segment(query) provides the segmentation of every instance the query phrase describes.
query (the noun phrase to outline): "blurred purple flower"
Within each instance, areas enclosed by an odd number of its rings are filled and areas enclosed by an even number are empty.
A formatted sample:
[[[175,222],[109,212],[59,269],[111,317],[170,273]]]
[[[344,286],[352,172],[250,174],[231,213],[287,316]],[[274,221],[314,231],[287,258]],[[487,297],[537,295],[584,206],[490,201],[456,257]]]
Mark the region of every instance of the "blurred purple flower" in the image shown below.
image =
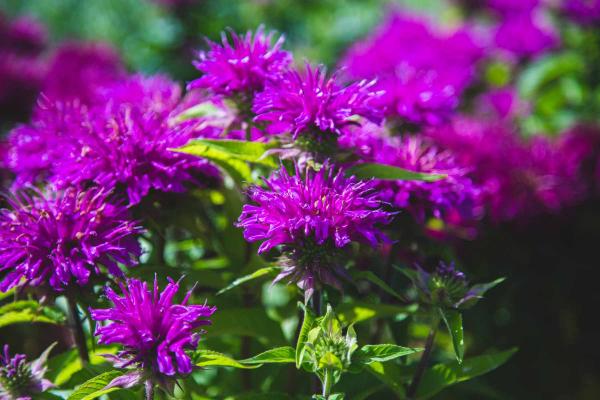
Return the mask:
[[[494,40],[496,45],[499,49],[505,50],[518,57],[534,57],[544,53],[556,47],[559,43],[559,37],[553,28],[547,23],[539,12],[534,11],[508,16],[501,21],[496,31]]]
[[[517,14],[529,12],[535,9],[542,4],[542,0],[487,0],[487,6],[491,9],[502,15]]]
[[[336,136],[341,134],[343,129],[348,126],[357,124],[356,117],[360,116],[377,123],[381,122],[382,118],[381,110],[372,104],[381,93],[370,90],[375,82],[363,80],[343,86],[336,82],[335,76],[328,78],[325,69],[320,66],[313,68],[307,64],[304,74],[294,71],[288,71],[279,81],[267,83],[265,90],[257,95],[254,102],[253,110],[256,114],[255,122],[268,122],[267,132],[274,134],[291,132],[295,140],[300,134],[319,133],[329,133]]]
[[[42,90],[45,95],[53,100],[67,101],[77,99],[81,102],[87,104],[93,103],[95,99],[95,91],[99,87],[113,83],[126,77],[125,71],[118,53],[111,47],[103,43],[69,42],[63,44],[58,48],[50,61],[47,76],[44,82]]]
[[[496,120],[487,121],[464,118],[458,118],[446,127],[430,130],[429,135],[442,146],[454,152],[462,163],[472,168],[474,181],[482,187],[486,208],[493,220],[510,220],[538,214],[544,212],[555,212],[580,200],[586,189],[579,175],[580,162],[563,153],[557,143],[541,136],[535,137],[528,141],[521,140],[518,135],[501,122]]]
[[[464,27],[449,34],[434,31],[425,21],[417,17],[396,12],[368,38],[354,45],[347,54],[343,62],[351,77],[372,79],[378,77],[376,89],[386,91],[380,102],[386,109],[389,116],[398,116],[412,123],[436,124],[448,118],[458,105],[461,94],[474,78],[476,64],[483,54],[482,48],[478,42],[480,38]]]
[[[47,369],[45,365],[49,354],[54,345],[45,350],[38,358],[31,362],[27,362],[25,354],[16,354],[11,358],[8,345],[4,345],[2,354],[0,352],[0,400],[30,400],[38,398],[37,395],[54,386],[50,381],[44,378]]]
[[[48,194],[36,192],[31,196],[24,191],[6,199],[11,207],[0,212],[0,271],[7,272],[0,284],[0,290],[4,292],[16,286],[23,285],[38,286],[47,283],[57,291],[62,291],[74,282],[78,285],[82,286],[87,284],[92,273],[100,274],[102,265],[114,276],[124,276],[118,264],[130,267],[136,264],[136,259],[141,255],[141,249],[136,236],[141,230],[134,222],[128,219],[127,209],[121,205],[109,203],[109,192],[100,189],[90,189],[86,191],[70,189],[58,193],[49,187]]]
[[[592,25],[600,22],[600,0],[563,0],[562,4],[562,8],[564,12],[577,22],[583,25]]]
[[[388,242],[388,238],[380,231],[377,225],[390,223],[393,214],[382,210],[382,205],[374,189],[374,182],[359,181],[352,177],[346,178],[343,170],[335,171],[333,166],[325,165],[319,172],[307,169],[304,178],[297,166],[295,175],[290,176],[283,166],[279,171],[264,181],[268,188],[256,186],[250,188],[248,195],[255,204],[245,204],[236,226],[243,228],[245,239],[250,242],[263,241],[259,248],[259,253],[264,253],[279,245],[285,245],[287,259],[286,267],[275,280],[288,278],[305,290],[306,299],[310,297],[315,288],[324,283],[337,286],[335,275],[343,273],[335,256],[336,249],[343,248],[353,241],[365,242],[374,247],[381,242]]]
[[[147,283],[134,279],[128,279],[125,284],[120,283],[121,296],[107,286],[105,293],[107,297],[113,304],[113,308],[103,309],[90,309],[92,319],[101,322],[96,328],[95,335],[99,337],[98,343],[105,345],[121,344],[124,348],[115,355],[107,355],[117,368],[136,367],[131,372],[112,381],[107,387],[118,386],[131,387],[147,379],[170,388],[173,384],[169,377],[182,376],[191,373],[193,369],[192,360],[186,350],[196,350],[202,332],[199,328],[210,324],[209,317],[216,311],[216,307],[188,304],[193,290],[189,291],[181,304],[174,303],[173,299],[179,290],[179,283],[170,279],[163,291],[159,291],[157,280],[155,276],[153,289],[149,289]]]
[[[285,38],[281,36],[272,44],[276,32],[264,33],[264,27],[260,26],[254,34],[249,30],[245,36],[238,36],[235,32],[230,31],[232,44],[225,33],[222,33],[222,43],[220,44],[207,40],[210,50],[198,52],[198,60],[194,62],[194,66],[203,73],[203,76],[189,83],[187,89],[206,88],[217,94],[228,96],[236,94],[252,94],[262,90],[267,82],[278,80],[284,70],[286,70],[292,59],[291,54],[281,49]]]

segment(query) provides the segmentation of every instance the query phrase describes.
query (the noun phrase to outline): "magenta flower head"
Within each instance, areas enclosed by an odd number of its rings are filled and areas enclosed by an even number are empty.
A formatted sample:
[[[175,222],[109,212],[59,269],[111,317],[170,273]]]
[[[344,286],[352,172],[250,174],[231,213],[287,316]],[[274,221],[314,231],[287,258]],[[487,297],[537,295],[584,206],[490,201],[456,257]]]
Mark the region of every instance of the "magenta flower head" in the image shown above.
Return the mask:
[[[285,132],[291,132],[296,140],[300,135],[339,136],[347,126],[357,124],[356,118],[361,117],[380,124],[382,117],[381,110],[372,103],[383,93],[370,90],[376,82],[364,80],[343,86],[336,82],[336,74],[332,77],[327,77],[326,70],[321,66],[314,68],[307,64],[305,72],[289,71],[278,81],[267,84],[265,90],[257,95],[254,102],[253,110],[256,114],[255,122],[266,122],[268,126],[267,131],[272,134],[279,134]]]
[[[600,22],[600,0],[562,0],[562,10],[572,19],[582,25],[592,25]]]
[[[181,304],[174,303],[174,298],[179,289],[179,283],[170,279],[163,291],[159,291],[157,280],[155,276],[153,289],[148,288],[147,283],[134,279],[119,284],[122,295],[118,294],[110,288],[106,288],[106,296],[113,304],[113,308],[103,309],[90,309],[92,319],[101,322],[96,328],[95,335],[99,337],[99,344],[110,345],[119,344],[123,346],[123,350],[110,357],[118,368],[135,367],[132,371],[112,381],[108,387],[116,386],[131,387],[145,381],[157,383],[170,392],[174,383],[173,378],[191,373],[193,369],[192,359],[186,352],[197,348],[202,331],[199,328],[210,324],[209,317],[216,311],[216,307],[188,304],[192,291],[188,292]]]
[[[251,242],[262,241],[258,251],[264,253],[282,244],[287,266],[276,279],[277,281],[288,278],[304,290],[306,298],[310,298],[314,289],[322,283],[338,286],[335,275],[343,274],[343,269],[339,264],[339,250],[349,245],[352,241],[365,242],[374,247],[381,242],[389,242],[388,238],[378,229],[377,225],[390,223],[393,214],[382,210],[382,203],[377,197],[372,181],[359,181],[352,177],[348,178],[344,176],[344,171],[327,164],[318,172],[308,169],[303,177],[298,166],[294,175],[289,175],[284,167],[265,181],[267,188],[255,186],[250,189],[248,195],[255,204],[245,204],[236,226],[243,228],[245,239]]]
[[[206,160],[170,151],[185,144],[191,139],[202,136],[202,132],[197,130],[194,124],[173,122],[171,118],[180,100],[181,93],[178,85],[161,76],[146,78],[137,76],[101,91],[107,103],[91,107],[82,126],[72,131],[64,141],[73,144],[55,160],[51,179],[60,186],[93,182],[107,188],[121,188],[126,192],[131,204],[138,204],[152,190],[163,192],[184,192],[189,185],[202,185],[220,180],[218,170]]]
[[[11,208],[0,211],[0,271],[6,274],[0,283],[0,290],[5,292],[13,287],[23,285],[37,286],[48,283],[55,291],[62,291],[74,283],[81,286],[86,285],[90,280],[92,273],[100,274],[103,266],[114,276],[124,276],[119,265],[130,267],[136,264],[136,259],[142,253],[136,237],[140,230],[136,223],[129,220],[126,207],[109,203],[109,192],[101,189],[91,189],[86,191],[68,189],[62,192],[49,190],[47,194],[34,191],[32,195],[24,191],[6,199]]]
[[[31,362],[27,362],[25,354],[16,354],[11,358],[8,345],[4,345],[2,354],[0,352],[0,400],[28,400],[37,399],[39,394],[54,386],[50,381],[44,378],[47,369],[45,364],[48,356],[54,345],[52,345],[41,354],[38,358]]]
[[[202,51],[198,53],[198,60],[194,62],[194,66],[203,73],[203,76],[189,83],[187,89],[206,88],[216,94],[230,96],[238,94],[251,95],[262,90],[267,82],[275,81],[279,79],[283,71],[287,69],[292,59],[291,54],[281,49],[285,39],[282,35],[273,43],[276,36],[275,32],[266,33],[261,25],[254,34],[249,30],[245,36],[238,36],[235,32],[230,31],[231,43],[226,34],[222,32],[222,43],[220,44],[208,41],[209,51]]]
[[[481,190],[471,179],[471,168],[459,162],[450,151],[441,149],[429,140],[420,136],[406,136],[401,138],[397,137],[382,139],[374,144],[372,161],[413,171],[437,175],[441,175],[441,179],[433,181],[381,181],[379,187],[381,198],[400,208],[407,208],[421,224],[427,216],[444,219],[451,215],[459,215],[462,220],[472,220],[480,216],[481,212],[480,196]]]

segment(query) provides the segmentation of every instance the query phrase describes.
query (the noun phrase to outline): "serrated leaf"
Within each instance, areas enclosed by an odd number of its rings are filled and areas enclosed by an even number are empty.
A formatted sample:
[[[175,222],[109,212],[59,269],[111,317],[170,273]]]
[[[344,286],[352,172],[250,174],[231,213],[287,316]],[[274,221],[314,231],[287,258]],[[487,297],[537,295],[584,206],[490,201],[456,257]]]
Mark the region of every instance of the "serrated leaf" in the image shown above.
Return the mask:
[[[312,330],[316,323],[316,318],[314,314],[310,308],[299,302],[304,311],[304,315],[302,324],[301,329],[299,333],[295,351],[295,357],[296,367],[300,368],[302,364],[305,351],[306,342],[307,342],[310,331]]]
[[[85,382],[76,389],[68,398],[68,400],[91,400],[113,391],[120,390],[119,388],[104,389],[111,381],[125,373],[125,370],[112,370],[101,374]]]
[[[247,364],[259,364],[282,363],[295,363],[295,349],[289,346],[285,346],[268,350],[253,357],[244,360],[240,360],[240,363]]]
[[[518,349],[514,348],[503,352],[487,354],[466,359],[460,366],[457,362],[438,364],[427,370],[423,376],[421,383],[417,392],[417,399],[422,400],[428,399],[450,385],[466,381],[489,372],[499,367],[510,359]]]
[[[224,288],[217,292],[217,295],[224,293],[246,282],[266,276],[273,275],[281,270],[279,267],[265,267],[257,270],[250,274],[241,277],[235,280],[230,284]]]
[[[226,367],[230,367],[242,369],[252,369],[257,368],[261,366],[261,364],[257,365],[245,365],[238,361],[224,354],[215,351],[209,350],[199,350],[194,353],[194,364],[201,367],[215,366]]]
[[[369,364],[375,362],[384,362],[392,360],[399,357],[416,353],[424,350],[420,348],[412,348],[404,347],[393,344],[380,344],[378,345],[366,345],[356,351],[355,356],[362,364]]]
[[[351,274],[355,280],[364,279],[376,285],[390,295],[396,298],[401,301],[405,302],[407,300],[403,296],[398,293],[393,289],[386,283],[371,271],[359,271]]]
[[[359,179],[366,180],[370,179],[387,180],[412,180],[432,182],[443,179],[447,176],[440,174],[431,174],[416,172],[384,164],[370,163],[363,163],[352,166],[346,170],[346,175],[352,175]]]
[[[464,338],[462,318],[462,314],[455,310],[444,310],[440,308],[439,310],[442,317],[450,335],[452,339],[454,351],[458,362],[460,365],[462,363],[464,355]]]

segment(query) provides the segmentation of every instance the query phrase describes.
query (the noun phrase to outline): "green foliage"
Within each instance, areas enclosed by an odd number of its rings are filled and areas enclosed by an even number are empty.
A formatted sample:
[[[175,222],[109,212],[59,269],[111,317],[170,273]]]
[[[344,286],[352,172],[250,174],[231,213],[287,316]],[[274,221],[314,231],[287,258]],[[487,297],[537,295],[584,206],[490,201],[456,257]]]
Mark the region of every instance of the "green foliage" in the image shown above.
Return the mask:
[[[81,385],[68,397],[68,400],[91,400],[112,392],[119,390],[119,388],[104,389],[114,379],[124,374],[124,370],[111,370],[113,371],[108,371],[92,378]]]
[[[362,163],[351,167],[346,171],[347,175],[353,175],[360,179],[366,179],[395,180],[409,180],[428,181],[428,182],[440,180],[445,178],[446,175],[421,173],[383,164],[369,163]]]
[[[29,300],[23,300],[6,304],[0,307],[0,327],[6,326],[19,323],[31,323],[36,322],[40,323],[59,324],[65,321],[65,317],[61,312],[53,308],[39,305],[37,302]]]

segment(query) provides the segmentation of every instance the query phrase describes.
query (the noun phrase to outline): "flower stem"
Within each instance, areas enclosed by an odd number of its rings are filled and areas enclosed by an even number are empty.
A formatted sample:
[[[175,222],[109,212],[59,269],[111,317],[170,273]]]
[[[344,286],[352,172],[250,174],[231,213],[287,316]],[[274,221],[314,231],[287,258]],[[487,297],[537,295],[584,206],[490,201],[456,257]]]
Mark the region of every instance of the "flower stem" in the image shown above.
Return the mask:
[[[435,336],[437,331],[437,322],[431,329],[427,338],[424,351],[418,364],[410,386],[407,392],[407,396],[409,400],[414,399],[419,385],[422,378],[427,367],[431,353],[433,348]]]
[[[153,382],[149,379],[145,381],[145,400],[154,400],[154,386]]]
[[[78,310],[76,301],[72,297],[68,297],[69,312],[73,334],[74,341],[77,347],[80,359],[84,365],[89,363],[89,355],[86,341],[85,334]]]
[[[325,370],[325,374],[323,384],[323,388],[322,395],[327,398],[331,393],[331,391],[333,384],[333,370],[332,370],[328,368],[326,369]]]

